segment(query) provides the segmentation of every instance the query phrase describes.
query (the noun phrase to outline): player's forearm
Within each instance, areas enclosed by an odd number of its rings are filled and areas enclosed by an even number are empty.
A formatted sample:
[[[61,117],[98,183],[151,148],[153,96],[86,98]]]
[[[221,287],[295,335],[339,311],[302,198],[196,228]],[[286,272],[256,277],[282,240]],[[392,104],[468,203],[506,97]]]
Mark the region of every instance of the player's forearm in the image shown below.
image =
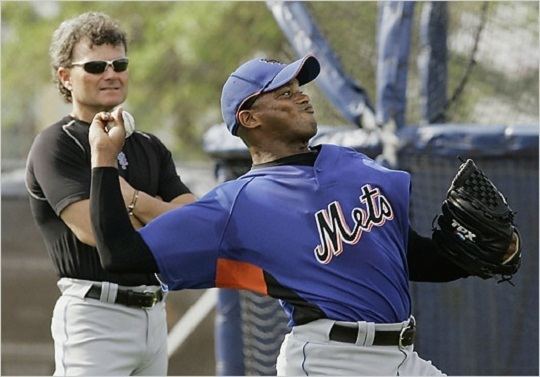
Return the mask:
[[[170,202],[161,201],[161,199],[155,198],[143,192],[139,192],[137,201],[133,209],[133,215],[137,217],[143,224],[146,224],[155,218],[164,213],[171,210],[193,202],[196,200],[195,196],[191,194],[185,194],[181,195]]]
[[[114,272],[158,272],[157,264],[151,252],[139,233],[132,227],[129,217],[125,209],[118,180],[118,170],[113,167],[93,167],[92,172],[90,207],[90,213],[98,251],[103,269]]]
[[[447,282],[470,276],[467,272],[443,256],[436,250],[438,246],[431,238],[423,237],[410,228],[409,231],[409,242],[407,250],[407,260],[409,272],[409,280],[420,282]]]
[[[91,166],[110,167],[116,167],[117,165],[117,160],[115,156],[108,153],[96,153],[100,151],[98,150],[97,150],[91,154]]]

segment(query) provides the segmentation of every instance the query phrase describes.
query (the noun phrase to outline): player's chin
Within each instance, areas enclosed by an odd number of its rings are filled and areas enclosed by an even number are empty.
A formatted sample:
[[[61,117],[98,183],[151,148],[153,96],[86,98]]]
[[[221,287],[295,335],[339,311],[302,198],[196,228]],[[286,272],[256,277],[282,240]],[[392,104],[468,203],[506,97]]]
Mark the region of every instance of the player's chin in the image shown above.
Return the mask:
[[[308,122],[307,120],[308,127],[313,137],[317,132],[317,122],[313,114],[310,114],[309,118],[308,116]]]
[[[302,131],[302,138],[306,140],[306,141],[309,140],[317,134],[317,123],[315,122],[307,124],[306,125]]]

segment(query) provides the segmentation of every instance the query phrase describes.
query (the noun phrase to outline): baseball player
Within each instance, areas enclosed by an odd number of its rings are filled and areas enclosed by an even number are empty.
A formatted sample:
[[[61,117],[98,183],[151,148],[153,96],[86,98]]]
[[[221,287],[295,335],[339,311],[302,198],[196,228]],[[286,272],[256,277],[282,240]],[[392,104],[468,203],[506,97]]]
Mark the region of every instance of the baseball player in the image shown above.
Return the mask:
[[[240,137],[247,145],[253,161],[253,169],[236,180],[220,185],[197,202],[164,214],[137,232],[131,226],[123,207],[115,159],[125,139],[119,112],[97,114],[91,126],[92,167],[91,214],[102,264],[106,269],[139,272],[158,272],[161,280],[172,289],[220,287],[245,289],[280,299],[292,329],[283,342],[277,364],[278,375],[441,375],[441,371],[418,356],[414,349],[415,322],[412,314],[408,280],[447,281],[469,276],[469,272],[433,250],[438,247],[431,239],[421,237],[409,227],[409,173],[386,169],[353,149],[332,145],[308,146],[317,129],[313,107],[301,86],[315,79],[321,69],[315,56],[307,56],[290,64],[262,59],[248,61],[231,74],[223,88],[221,102],[223,116],[230,132]],[[508,241],[503,252],[511,261],[520,253]],[[104,125],[111,121],[118,125],[106,132]]]
[[[107,271],[101,266],[90,221],[89,203],[91,176],[91,152],[88,140],[89,126],[96,113],[111,110],[126,100],[128,84],[128,64],[126,35],[112,19],[102,13],[86,13],[62,23],[54,33],[50,49],[54,79],[63,98],[72,104],[72,112],[41,132],[35,139],[28,156],[26,180],[33,216],[43,236],[45,244],[59,278],[58,285],[62,293],[54,308],[51,329],[55,347],[55,375],[165,375],[167,371],[167,328],[164,298],[165,293],[153,273]],[[117,178],[122,186],[122,210],[137,228],[165,211],[195,199],[179,178],[169,151],[154,135],[137,131],[129,136],[115,158],[119,173]]]

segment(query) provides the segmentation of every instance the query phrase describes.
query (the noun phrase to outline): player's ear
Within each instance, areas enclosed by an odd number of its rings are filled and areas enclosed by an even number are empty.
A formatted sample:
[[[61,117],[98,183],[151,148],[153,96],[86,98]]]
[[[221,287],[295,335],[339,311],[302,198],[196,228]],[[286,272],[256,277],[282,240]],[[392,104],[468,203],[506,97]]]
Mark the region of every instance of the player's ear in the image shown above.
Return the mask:
[[[254,112],[250,109],[245,109],[247,110],[243,110],[238,113],[238,118],[239,122],[243,127],[248,128],[254,128],[258,127],[259,123],[256,116],[254,116]]]

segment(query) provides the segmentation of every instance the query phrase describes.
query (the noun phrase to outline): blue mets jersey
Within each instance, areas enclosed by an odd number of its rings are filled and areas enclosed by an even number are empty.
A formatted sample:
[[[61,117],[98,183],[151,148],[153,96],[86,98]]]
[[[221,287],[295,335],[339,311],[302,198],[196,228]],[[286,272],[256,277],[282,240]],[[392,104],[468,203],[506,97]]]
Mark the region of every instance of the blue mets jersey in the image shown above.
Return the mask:
[[[409,204],[410,176],[405,172],[386,169],[364,155],[348,148],[323,144],[313,166],[284,165],[254,169],[236,180],[220,185],[195,203],[164,214],[140,230],[158,265],[161,279],[172,289],[218,287],[245,289],[280,299],[292,326],[323,318],[344,321],[370,321],[378,323],[392,323],[404,321],[409,317],[411,308],[406,260],[407,240],[409,225],[408,208]]]

